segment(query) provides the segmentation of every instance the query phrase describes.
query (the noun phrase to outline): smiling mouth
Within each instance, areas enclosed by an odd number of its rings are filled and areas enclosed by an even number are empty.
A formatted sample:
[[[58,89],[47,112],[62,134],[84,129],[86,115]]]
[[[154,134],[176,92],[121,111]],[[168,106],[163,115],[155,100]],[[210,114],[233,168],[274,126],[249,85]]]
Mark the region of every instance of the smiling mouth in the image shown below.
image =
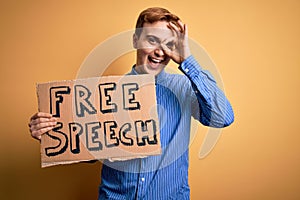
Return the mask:
[[[150,56],[148,56],[148,60],[152,63],[156,64],[160,64],[166,60],[164,59],[160,59],[154,58]]]

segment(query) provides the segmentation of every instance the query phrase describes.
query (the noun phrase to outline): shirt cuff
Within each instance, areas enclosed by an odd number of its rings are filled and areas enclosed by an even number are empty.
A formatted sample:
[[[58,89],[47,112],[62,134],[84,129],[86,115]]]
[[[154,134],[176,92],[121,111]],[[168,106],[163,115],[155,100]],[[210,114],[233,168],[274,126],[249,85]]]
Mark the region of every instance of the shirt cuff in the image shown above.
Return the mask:
[[[201,67],[192,55],[190,56],[184,60],[178,68],[186,75],[191,78],[195,76],[199,75],[199,74],[201,71]]]

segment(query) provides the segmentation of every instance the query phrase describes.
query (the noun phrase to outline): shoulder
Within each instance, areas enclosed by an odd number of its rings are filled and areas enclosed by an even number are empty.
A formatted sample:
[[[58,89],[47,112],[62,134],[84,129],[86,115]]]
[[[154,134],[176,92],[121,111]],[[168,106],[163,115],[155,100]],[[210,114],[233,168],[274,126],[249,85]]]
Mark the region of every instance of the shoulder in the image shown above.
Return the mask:
[[[163,78],[161,77],[157,80],[156,84],[164,87],[169,89],[173,91],[176,91],[181,93],[189,91],[192,89],[191,84],[191,83],[188,78],[188,77],[182,74],[170,73],[165,72]]]
[[[189,84],[189,80],[188,77],[182,74],[169,73],[165,73],[165,78],[161,81],[163,82],[174,83],[179,84],[177,83],[184,84]]]

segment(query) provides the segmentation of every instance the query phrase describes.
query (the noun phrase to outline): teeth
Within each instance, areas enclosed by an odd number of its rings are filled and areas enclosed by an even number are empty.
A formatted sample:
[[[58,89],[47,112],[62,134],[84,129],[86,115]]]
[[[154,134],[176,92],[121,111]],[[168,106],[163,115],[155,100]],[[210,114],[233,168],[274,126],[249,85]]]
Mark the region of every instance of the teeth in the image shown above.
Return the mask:
[[[161,60],[150,57],[151,61],[156,62],[154,63],[159,63],[163,61]]]
[[[153,59],[152,58],[153,61],[159,63],[160,61],[161,60]]]

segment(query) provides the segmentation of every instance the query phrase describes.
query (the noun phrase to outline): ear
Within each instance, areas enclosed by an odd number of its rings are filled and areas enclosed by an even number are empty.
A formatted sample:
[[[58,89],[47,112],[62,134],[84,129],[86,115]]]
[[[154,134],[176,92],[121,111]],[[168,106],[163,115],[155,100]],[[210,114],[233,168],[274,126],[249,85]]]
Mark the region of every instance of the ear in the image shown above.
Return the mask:
[[[133,46],[136,50],[137,49],[138,37],[135,32],[133,35]]]

